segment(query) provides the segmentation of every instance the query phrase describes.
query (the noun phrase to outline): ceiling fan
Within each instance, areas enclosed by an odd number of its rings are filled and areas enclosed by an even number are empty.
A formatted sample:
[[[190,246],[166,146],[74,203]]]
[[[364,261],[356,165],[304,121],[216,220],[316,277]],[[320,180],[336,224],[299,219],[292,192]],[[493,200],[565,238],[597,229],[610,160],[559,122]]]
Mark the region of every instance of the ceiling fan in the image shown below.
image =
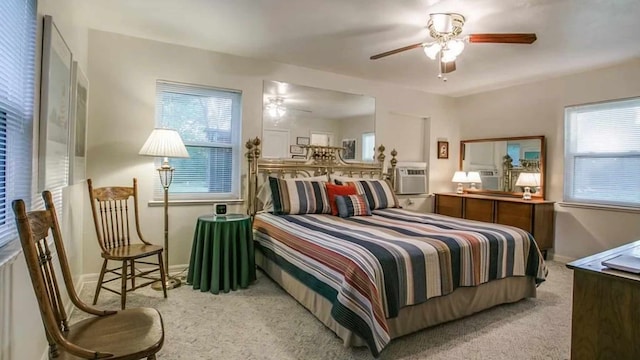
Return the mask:
[[[455,71],[456,67],[455,61],[457,56],[461,54],[465,46],[465,43],[497,43],[520,44],[530,44],[537,40],[536,33],[494,33],[472,34],[462,37],[460,37],[465,20],[463,15],[455,13],[435,13],[431,14],[427,26],[431,37],[435,40],[410,45],[371,56],[370,60],[376,60],[391,55],[417,48],[422,48],[427,56],[434,60],[438,59],[439,67],[439,72],[438,77],[444,81],[447,81],[445,74]]]

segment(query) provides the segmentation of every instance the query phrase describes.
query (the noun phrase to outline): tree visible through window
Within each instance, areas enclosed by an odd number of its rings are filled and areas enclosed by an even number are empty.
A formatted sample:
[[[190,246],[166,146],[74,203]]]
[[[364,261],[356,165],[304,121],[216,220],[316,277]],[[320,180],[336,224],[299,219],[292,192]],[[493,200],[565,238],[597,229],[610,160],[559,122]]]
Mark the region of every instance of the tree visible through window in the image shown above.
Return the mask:
[[[240,114],[241,93],[233,91],[163,82],[157,82],[157,126],[176,129],[180,134],[191,157],[182,159],[171,159],[171,163],[175,170],[170,192],[172,199],[224,198],[239,198]],[[162,197],[159,183],[155,193],[157,199]]]

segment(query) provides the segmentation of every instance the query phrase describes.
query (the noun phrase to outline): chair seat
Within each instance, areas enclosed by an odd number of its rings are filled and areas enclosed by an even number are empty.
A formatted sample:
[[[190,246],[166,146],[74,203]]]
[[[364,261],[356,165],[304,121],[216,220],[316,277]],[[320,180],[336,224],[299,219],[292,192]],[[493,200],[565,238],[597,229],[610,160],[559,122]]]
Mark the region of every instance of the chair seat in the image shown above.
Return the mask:
[[[156,254],[162,251],[163,247],[155,245],[139,244],[130,244],[132,245],[127,245],[113,248],[109,249],[109,253],[102,253],[102,257],[106,259],[113,260],[121,260],[144,257]]]
[[[164,334],[162,318],[158,311],[152,308],[136,308],[123,310],[113,315],[86,319],[72,325],[66,335],[67,339],[74,344],[90,350],[111,353],[115,356],[107,358],[116,360],[139,359],[156,353],[163,346]],[[57,359],[82,359],[73,355],[63,352],[59,346],[60,355]]]

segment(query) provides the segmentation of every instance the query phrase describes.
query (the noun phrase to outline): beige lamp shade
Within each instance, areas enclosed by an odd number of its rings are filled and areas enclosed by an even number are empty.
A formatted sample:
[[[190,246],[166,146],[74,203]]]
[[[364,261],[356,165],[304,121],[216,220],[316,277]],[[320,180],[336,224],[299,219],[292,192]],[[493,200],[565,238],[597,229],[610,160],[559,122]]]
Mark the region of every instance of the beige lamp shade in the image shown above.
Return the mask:
[[[152,132],[140,150],[139,155],[162,157],[184,158],[188,158],[189,156],[188,152],[179,134],[176,130],[171,129],[155,128]]]
[[[528,173],[522,172],[524,173],[520,173],[515,185],[517,186],[530,187],[536,187],[540,185],[540,173]]]
[[[456,171],[451,181],[455,183],[464,183],[468,182],[466,172],[462,171]]]
[[[481,176],[480,178],[480,173],[476,171],[469,171],[467,175],[467,182],[472,183],[482,183]]]

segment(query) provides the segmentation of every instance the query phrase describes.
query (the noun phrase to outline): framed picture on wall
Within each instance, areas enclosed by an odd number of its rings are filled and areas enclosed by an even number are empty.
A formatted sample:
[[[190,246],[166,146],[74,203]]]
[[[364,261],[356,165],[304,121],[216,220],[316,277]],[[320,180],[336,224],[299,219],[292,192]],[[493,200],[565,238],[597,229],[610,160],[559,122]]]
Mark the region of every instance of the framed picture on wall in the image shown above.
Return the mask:
[[[86,178],[86,143],[87,129],[88,107],[88,79],[74,60],[72,68],[72,84],[70,134],[70,155],[69,184],[75,184]]]
[[[440,159],[448,159],[449,157],[449,145],[448,141],[438,141],[437,144],[437,148],[438,154],[437,158]]]
[[[67,45],[58,29],[55,25],[51,16],[45,14],[43,29],[43,42],[40,99],[40,131],[38,165],[38,190],[61,188],[68,185],[69,180],[71,117],[72,71],[73,60],[71,50]]]
[[[291,154],[303,154],[303,148],[298,145],[290,145],[290,149],[289,150]]]
[[[354,160],[355,158],[356,144],[356,139],[343,139],[342,142],[342,146],[344,149],[343,155],[343,159],[348,160]]]
[[[310,138],[308,137],[297,137],[296,140],[296,144],[299,145],[309,145],[310,143]]]

